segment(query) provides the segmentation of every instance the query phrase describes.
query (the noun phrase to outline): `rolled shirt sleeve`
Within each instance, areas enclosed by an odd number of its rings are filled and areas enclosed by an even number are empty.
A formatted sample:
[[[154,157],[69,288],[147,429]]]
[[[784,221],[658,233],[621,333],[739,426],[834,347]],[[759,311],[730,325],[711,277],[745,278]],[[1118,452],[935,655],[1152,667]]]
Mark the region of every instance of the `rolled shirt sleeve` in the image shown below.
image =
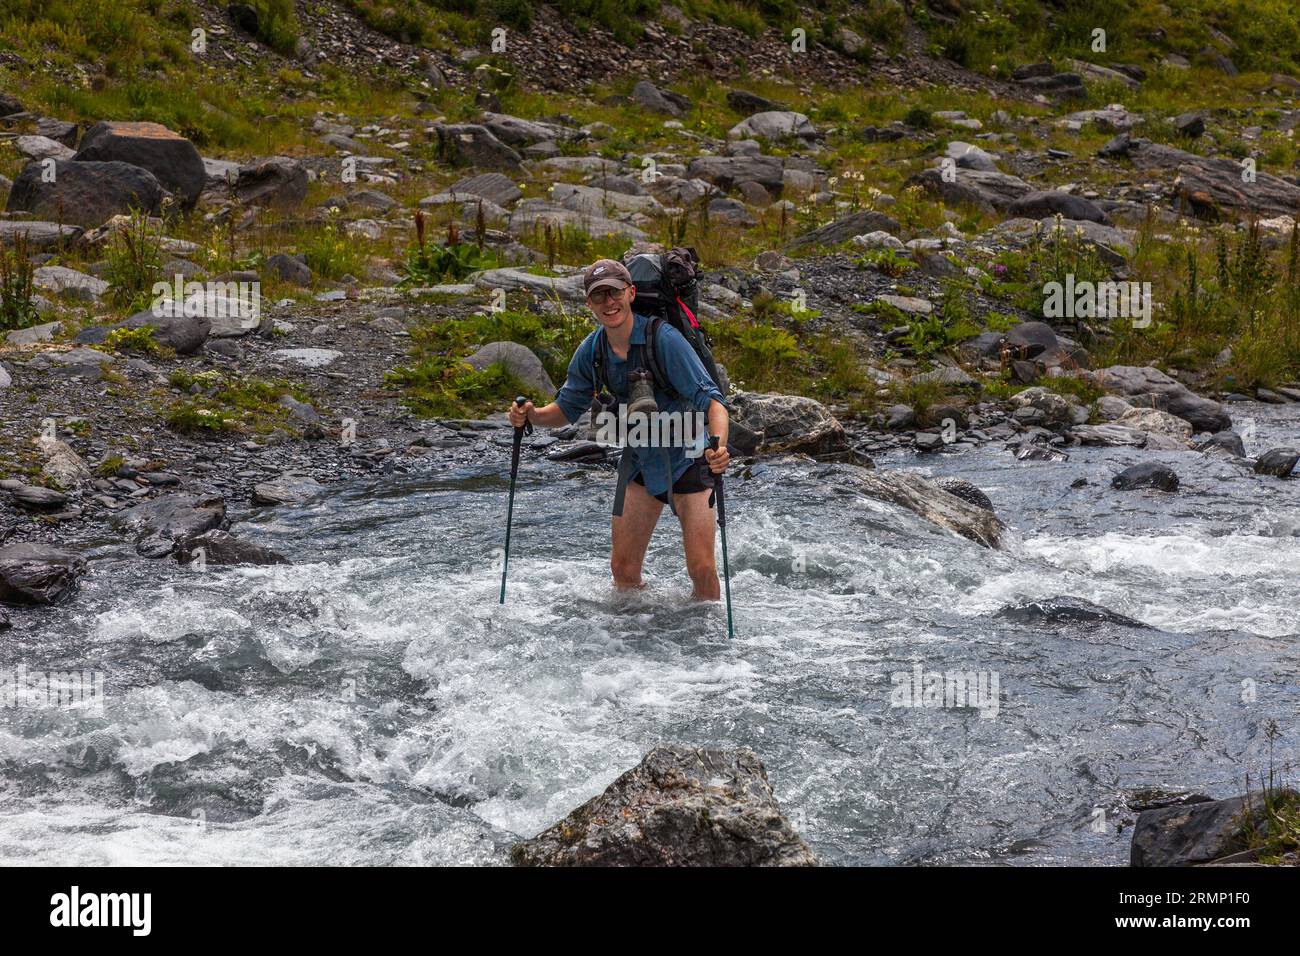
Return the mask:
[[[656,344],[662,370],[676,392],[698,412],[707,412],[713,400],[725,405],[725,399],[694,350],[678,330],[665,323],[659,327]]]

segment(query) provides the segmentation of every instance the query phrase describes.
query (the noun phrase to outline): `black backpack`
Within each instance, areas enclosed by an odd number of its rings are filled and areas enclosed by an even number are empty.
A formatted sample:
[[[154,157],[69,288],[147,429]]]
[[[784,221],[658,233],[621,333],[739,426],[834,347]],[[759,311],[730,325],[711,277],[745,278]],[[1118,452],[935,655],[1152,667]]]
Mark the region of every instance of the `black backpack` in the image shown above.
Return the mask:
[[[698,255],[693,248],[674,248],[663,254],[641,253],[625,262],[636,288],[633,310],[652,319],[648,333],[645,360],[657,388],[676,397],[677,393],[659,367],[656,343],[659,326],[664,322],[676,329],[689,343],[720,392],[725,395],[726,391],[711,351],[711,342],[698,320],[700,272]]]

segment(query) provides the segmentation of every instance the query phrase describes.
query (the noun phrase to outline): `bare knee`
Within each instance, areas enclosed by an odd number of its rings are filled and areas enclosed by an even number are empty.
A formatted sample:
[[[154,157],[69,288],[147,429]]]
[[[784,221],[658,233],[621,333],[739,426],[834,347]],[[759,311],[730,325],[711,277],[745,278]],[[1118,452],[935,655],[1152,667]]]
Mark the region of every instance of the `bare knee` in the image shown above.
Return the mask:
[[[640,587],[642,583],[641,578],[642,562],[636,559],[623,557],[611,557],[611,570],[616,588],[633,588]]]

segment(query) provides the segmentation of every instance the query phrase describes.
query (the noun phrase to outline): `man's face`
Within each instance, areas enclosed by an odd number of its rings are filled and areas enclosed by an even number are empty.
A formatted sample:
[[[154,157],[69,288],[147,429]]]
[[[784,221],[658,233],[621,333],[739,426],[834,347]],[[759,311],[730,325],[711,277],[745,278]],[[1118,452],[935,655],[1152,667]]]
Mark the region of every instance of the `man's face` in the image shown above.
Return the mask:
[[[608,329],[618,328],[623,322],[632,322],[632,303],[635,298],[635,286],[629,286],[622,289],[603,287],[595,289],[587,298],[587,304],[599,322]]]

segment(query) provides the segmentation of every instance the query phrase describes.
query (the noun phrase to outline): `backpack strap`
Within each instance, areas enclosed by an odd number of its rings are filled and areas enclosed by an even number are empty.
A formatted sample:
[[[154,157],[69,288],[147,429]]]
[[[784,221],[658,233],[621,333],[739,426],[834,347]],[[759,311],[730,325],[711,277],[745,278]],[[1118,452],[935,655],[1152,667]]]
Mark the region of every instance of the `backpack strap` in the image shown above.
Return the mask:
[[[664,372],[659,360],[657,346],[659,329],[664,320],[661,316],[656,316],[651,319],[650,325],[647,331],[647,341],[643,351],[643,365],[650,372],[655,385],[658,389],[667,393],[673,401],[681,397]]]

